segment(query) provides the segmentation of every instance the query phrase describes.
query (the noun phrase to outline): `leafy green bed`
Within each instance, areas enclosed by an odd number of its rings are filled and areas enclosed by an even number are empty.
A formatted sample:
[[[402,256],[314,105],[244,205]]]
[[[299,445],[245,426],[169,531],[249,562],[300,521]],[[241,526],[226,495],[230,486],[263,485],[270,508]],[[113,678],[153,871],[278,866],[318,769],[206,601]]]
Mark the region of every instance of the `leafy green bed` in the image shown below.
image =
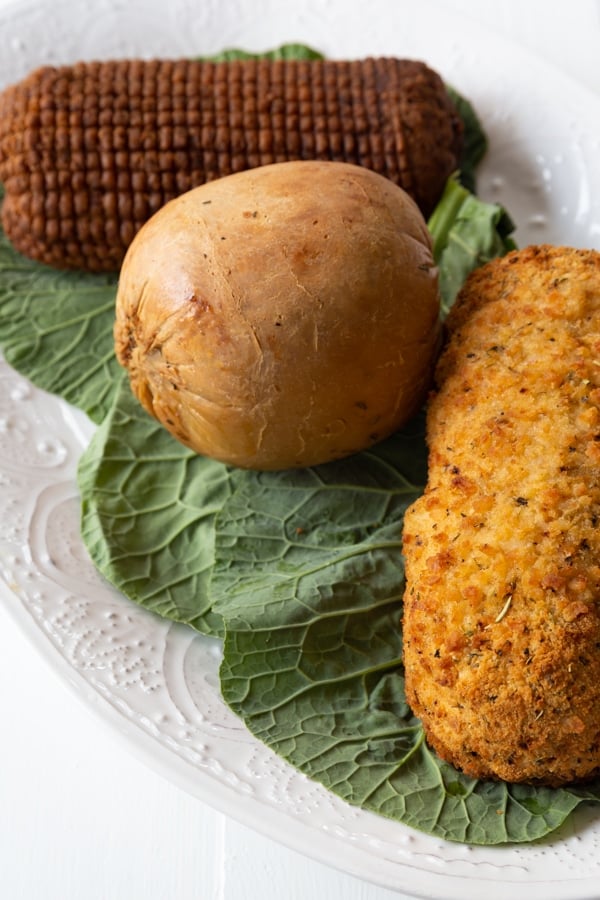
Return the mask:
[[[223,638],[222,696],[254,734],[299,769],[351,803],[449,840],[483,844],[537,840],[559,827],[578,803],[600,801],[600,783],[581,788],[549,789],[471,780],[438,759],[426,746],[421,725],[408,708],[404,693],[401,625],[403,582],[401,535],[404,511],[424,487],[427,461],[422,415],[388,441],[348,459],[309,469],[272,473],[239,471],[195,454],[173,440],[135,401],[113,354],[112,327],[117,277],[54,271],[20,257],[0,234],[0,342],[7,361],[37,384],[84,410],[100,426],[79,465],[83,538],[97,566],[124,594],[158,614]],[[510,221],[501,208],[480,202],[458,179],[452,179],[429,223],[440,268],[444,309],[448,309],[469,270],[512,246]],[[458,98],[468,129],[467,185],[486,142],[469,104]]]

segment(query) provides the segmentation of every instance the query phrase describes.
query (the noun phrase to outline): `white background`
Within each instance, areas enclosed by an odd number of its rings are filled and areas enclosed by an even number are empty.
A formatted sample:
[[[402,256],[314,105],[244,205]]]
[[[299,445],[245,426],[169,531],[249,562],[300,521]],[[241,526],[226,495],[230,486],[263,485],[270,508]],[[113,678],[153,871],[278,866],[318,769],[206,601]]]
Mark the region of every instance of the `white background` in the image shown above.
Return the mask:
[[[305,858],[253,832],[182,792],[134,758],[126,746],[54,673],[25,638],[4,608],[11,600],[9,593],[1,592],[0,605],[0,897],[12,900],[214,900],[402,900],[408,895],[375,887]],[[600,92],[600,0],[574,0],[570,3],[545,0],[505,0],[494,4],[473,0],[447,0],[443,5],[490,27]]]

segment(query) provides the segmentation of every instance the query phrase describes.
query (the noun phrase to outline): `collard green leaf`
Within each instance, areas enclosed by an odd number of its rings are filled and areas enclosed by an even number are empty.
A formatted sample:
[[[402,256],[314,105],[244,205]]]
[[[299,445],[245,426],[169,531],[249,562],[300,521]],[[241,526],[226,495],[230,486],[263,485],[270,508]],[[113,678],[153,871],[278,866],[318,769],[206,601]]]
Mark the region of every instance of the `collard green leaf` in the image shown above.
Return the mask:
[[[404,509],[422,491],[426,455],[419,421],[384,444],[343,462],[307,470],[278,473],[236,473],[234,490],[217,517],[216,561],[212,581],[215,606],[227,624],[220,679],[224,699],[255,735],[294,766],[349,802],[448,840],[486,844],[537,840],[557,828],[584,798],[575,791],[519,786],[471,780],[437,758],[425,744],[423,729],[406,704],[402,661],[401,606],[403,575],[400,539]],[[598,799],[593,789],[585,799]]]
[[[434,258],[438,264],[442,312],[446,315],[469,274],[475,269],[494,258],[505,254],[516,247],[510,235],[515,226],[502,206],[482,201],[472,194],[453,177],[447,183],[444,193],[428,221],[428,227],[433,239]]]
[[[463,149],[459,163],[459,180],[471,193],[476,193],[476,171],[487,150],[488,144],[487,137],[475,110],[471,103],[451,86],[446,85],[447,91],[456,108],[458,113],[462,120],[464,132]]]
[[[7,361],[36,385],[63,398],[87,413],[94,422],[101,422],[110,407],[121,371],[114,355],[112,330],[117,277],[112,275],[96,275],[87,273],[58,271],[27,259],[16,252],[0,230],[0,345]]]
[[[361,601],[370,609],[374,591],[382,590],[385,596],[389,585],[401,585],[403,571],[399,548],[404,509],[422,490],[426,460],[422,452],[422,419],[417,419],[412,428],[369,451],[320,467],[274,472],[249,472],[240,470],[232,473],[233,492],[217,517],[217,557],[210,586],[216,599],[215,607],[229,620],[252,616],[266,608],[279,610],[284,622],[292,612],[287,600],[295,596],[310,617],[314,597],[319,593],[322,603],[329,602],[337,615],[341,595],[352,606]],[[405,454],[405,471],[398,471],[397,453]]]
[[[220,634],[222,627],[221,618],[212,612],[208,589],[208,579],[213,560],[215,514],[229,493],[229,478],[226,466],[193,453],[179,443],[145,412],[131,393],[127,379],[123,378],[112,408],[80,460],[78,479],[82,502],[82,537],[95,564],[108,580],[131,599],[164,617],[188,624],[205,633]]]
[[[232,48],[226,49],[212,56],[202,58],[215,62],[221,62],[234,60],[255,59],[269,59],[273,60],[288,59],[310,60],[317,59],[324,59],[323,55],[309,46],[298,43],[286,43],[272,50],[256,53],[251,52],[237,48]]]

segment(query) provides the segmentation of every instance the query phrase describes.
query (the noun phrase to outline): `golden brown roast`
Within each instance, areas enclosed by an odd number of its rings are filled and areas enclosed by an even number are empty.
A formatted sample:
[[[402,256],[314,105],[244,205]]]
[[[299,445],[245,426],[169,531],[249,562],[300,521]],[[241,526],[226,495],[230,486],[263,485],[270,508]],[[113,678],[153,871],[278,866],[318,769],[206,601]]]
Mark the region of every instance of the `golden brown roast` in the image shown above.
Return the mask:
[[[370,446],[400,427],[421,405],[429,385],[440,332],[437,274],[426,224],[414,201],[391,181],[367,169],[341,162],[285,162],[242,172],[201,186],[170,202],[141,229],[127,253],[119,282],[115,334],[118,359],[128,370],[133,389],[145,407],[182,442],[202,453],[241,467],[272,469],[323,463]]]

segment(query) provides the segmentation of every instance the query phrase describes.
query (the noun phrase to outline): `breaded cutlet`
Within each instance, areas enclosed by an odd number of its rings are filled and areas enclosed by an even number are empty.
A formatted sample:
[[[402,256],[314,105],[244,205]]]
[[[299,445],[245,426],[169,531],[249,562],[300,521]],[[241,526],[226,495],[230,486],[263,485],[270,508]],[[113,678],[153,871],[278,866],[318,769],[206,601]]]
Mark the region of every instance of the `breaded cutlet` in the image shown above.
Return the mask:
[[[542,245],[529,247],[493,261],[471,274],[448,318],[448,342],[440,358],[428,410],[429,475],[425,492],[406,513],[403,542],[407,578],[403,620],[407,695],[413,712],[422,719],[428,741],[439,755],[470,776],[555,785],[584,779],[600,772],[600,252]]]

